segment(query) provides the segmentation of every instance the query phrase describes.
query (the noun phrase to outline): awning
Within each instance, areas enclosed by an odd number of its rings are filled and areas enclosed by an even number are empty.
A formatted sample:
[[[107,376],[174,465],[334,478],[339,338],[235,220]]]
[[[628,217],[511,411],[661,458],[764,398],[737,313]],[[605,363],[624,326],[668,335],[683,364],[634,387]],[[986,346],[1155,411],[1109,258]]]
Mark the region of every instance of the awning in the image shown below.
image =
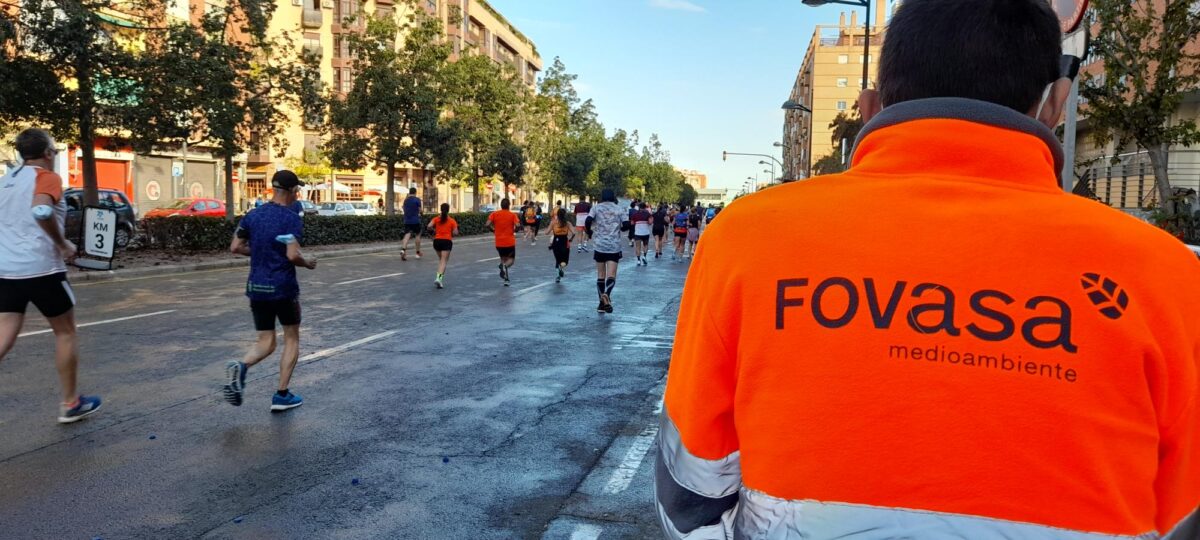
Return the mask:
[[[311,185],[306,186],[306,189],[312,191],[329,191],[330,187],[330,183],[326,182],[321,184]],[[334,191],[340,193],[349,193],[351,190],[347,185],[334,181],[333,186]]]

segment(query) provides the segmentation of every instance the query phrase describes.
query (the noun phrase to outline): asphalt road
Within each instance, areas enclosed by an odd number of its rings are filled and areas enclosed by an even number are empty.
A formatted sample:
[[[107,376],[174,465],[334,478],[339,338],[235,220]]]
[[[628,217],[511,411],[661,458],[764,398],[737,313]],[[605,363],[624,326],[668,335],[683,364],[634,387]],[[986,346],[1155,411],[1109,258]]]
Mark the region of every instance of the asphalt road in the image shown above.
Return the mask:
[[[278,360],[268,359],[250,371],[245,405],[237,409],[220,400],[224,363],[240,357],[255,338],[243,286],[247,269],[240,268],[76,285],[82,352],[80,390],[103,395],[103,409],[83,422],[63,427],[54,422],[58,392],[52,357],[53,337],[33,310],[13,352],[0,365],[0,539],[253,538],[594,539],[659,537],[651,499],[652,441],[686,265],[663,259],[639,269],[627,252],[614,296],[615,314],[597,315],[591,254],[576,255],[564,283],[553,283],[553,260],[544,243],[519,248],[511,287],[501,287],[490,237],[458,241],[443,291],[432,287],[436,263],[428,245],[425,260],[401,262],[395,253],[326,258],[315,271],[301,271],[303,314],[301,360],[290,387],[306,399],[303,407],[277,415],[268,411]]]

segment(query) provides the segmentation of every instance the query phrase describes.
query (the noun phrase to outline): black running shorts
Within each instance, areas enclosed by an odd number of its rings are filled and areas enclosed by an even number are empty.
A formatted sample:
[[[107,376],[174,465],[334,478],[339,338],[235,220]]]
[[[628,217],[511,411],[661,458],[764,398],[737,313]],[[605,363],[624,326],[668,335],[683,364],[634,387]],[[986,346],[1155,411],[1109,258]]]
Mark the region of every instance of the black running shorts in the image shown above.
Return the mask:
[[[666,231],[665,227],[661,226],[655,226],[652,231],[654,236],[660,238],[664,236]]]
[[[0,312],[25,314],[28,304],[32,303],[42,315],[48,318],[58,317],[65,314],[75,306],[75,297],[64,272],[39,277],[20,279],[0,279]]]
[[[301,324],[301,306],[298,299],[287,299],[283,300],[251,300],[250,304],[256,331],[274,331],[276,319],[282,326],[293,326]]]
[[[501,258],[515,258],[516,254],[516,246],[504,247],[498,247],[497,245],[496,249],[498,253]]]
[[[611,253],[607,253],[596,251],[594,254],[594,261],[598,263],[615,262],[619,262],[622,257],[622,252]]]
[[[452,240],[442,239],[436,239],[433,241],[433,245],[435,252],[448,252],[452,251],[453,244]]]
[[[635,235],[634,239],[638,241],[640,241],[644,243],[649,243],[650,236],[648,235]]]
[[[411,233],[415,236],[420,236],[422,233],[422,226],[419,222],[415,224],[405,224],[405,229],[407,233]]]

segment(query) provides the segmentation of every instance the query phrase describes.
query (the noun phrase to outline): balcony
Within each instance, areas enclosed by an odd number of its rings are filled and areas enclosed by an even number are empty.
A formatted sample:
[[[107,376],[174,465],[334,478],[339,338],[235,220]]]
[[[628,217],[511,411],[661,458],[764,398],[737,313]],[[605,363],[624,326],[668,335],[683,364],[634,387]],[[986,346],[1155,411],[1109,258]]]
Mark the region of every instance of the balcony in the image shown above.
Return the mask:
[[[305,1],[302,17],[302,27],[306,29],[320,29],[323,25],[323,15],[320,4],[320,0],[303,0]]]

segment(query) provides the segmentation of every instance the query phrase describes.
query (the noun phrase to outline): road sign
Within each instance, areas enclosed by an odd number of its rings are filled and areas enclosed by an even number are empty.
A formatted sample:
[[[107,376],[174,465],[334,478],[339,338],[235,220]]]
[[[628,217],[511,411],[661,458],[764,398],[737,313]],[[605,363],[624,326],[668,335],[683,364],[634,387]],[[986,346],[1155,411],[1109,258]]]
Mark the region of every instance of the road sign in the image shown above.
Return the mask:
[[[82,239],[84,254],[109,260],[113,257],[117,224],[117,216],[115,211],[88,206],[85,210],[83,234]]]
[[[172,162],[172,176],[178,178],[182,177],[184,174],[184,170],[182,162]]]
[[[190,186],[190,190],[189,190],[191,197],[196,198],[201,198],[204,196],[202,183],[194,182]]]
[[[147,198],[152,201],[158,201],[161,197],[161,187],[158,181],[151,180],[147,184],[145,190]]]
[[[1052,0],[1052,6],[1059,19],[1061,31],[1065,34],[1069,33],[1076,29],[1082,19],[1088,4],[1088,0]]]

